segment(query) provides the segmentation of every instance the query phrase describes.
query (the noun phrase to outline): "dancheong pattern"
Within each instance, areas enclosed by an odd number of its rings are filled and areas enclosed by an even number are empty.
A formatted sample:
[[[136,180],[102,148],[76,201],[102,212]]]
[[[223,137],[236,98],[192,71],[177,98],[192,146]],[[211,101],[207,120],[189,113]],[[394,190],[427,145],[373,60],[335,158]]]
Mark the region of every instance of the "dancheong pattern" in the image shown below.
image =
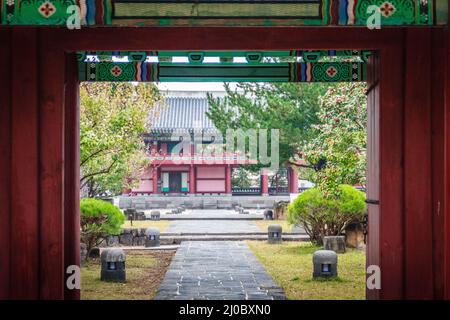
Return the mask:
[[[247,81],[270,82],[353,82],[366,80],[366,64],[372,52],[364,50],[304,50],[300,51],[264,51],[260,52],[232,51],[146,51],[139,52],[99,51],[78,52],[79,72],[79,81],[130,81],[147,82],[194,81]]]
[[[373,12],[378,12],[382,25],[400,26],[405,25],[440,25],[447,24],[448,16],[448,1],[439,0],[284,0],[0,0],[0,10],[1,24],[12,25],[64,25],[69,21],[73,21],[75,14],[83,26],[105,25],[122,26],[185,26],[208,25],[233,26],[286,26],[365,25]]]
[[[159,80],[158,73],[158,65],[156,64],[141,62],[131,62],[125,63],[105,62],[98,63],[90,62],[87,63],[83,62],[79,62],[79,78],[83,81],[133,81],[146,82],[157,81]]]

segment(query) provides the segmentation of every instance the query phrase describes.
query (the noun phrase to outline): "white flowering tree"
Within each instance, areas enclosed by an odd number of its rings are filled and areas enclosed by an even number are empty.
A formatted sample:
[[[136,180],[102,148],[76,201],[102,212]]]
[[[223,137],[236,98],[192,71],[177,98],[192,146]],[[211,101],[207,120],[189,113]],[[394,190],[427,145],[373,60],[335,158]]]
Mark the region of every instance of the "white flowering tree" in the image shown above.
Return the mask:
[[[366,180],[366,152],[367,136],[366,129],[367,125],[366,90],[366,85],[362,83],[347,83],[329,89],[322,98],[321,107],[318,113],[318,124],[313,125],[313,138],[308,141],[303,148],[303,158],[316,169],[310,171],[311,178],[322,191],[329,195],[337,195],[339,189],[338,186],[342,184],[359,185],[365,188]]]

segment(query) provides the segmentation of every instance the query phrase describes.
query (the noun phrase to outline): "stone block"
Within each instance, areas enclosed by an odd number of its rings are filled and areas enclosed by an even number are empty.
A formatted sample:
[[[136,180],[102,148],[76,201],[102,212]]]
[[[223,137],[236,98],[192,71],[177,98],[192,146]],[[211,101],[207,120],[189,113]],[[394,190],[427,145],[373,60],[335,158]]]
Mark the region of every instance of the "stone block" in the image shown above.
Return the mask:
[[[125,264],[126,258],[123,249],[116,248],[112,249],[104,249],[101,254],[101,280],[109,282],[126,282],[126,277]]]
[[[122,233],[123,234],[131,234],[133,230],[133,228],[123,228]]]
[[[337,270],[338,257],[335,251],[327,250],[317,250],[313,255],[313,278],[322,278],[335,277],[338,275]]]
[[[133,244],[133,235],[130,233],[126,234],[123,234],[119,236],[120,245],[121,244],[129,246],[132,246]]]
[[[160,244],[160,233],[159,229],[155,228],[147,228],[145,238],[145,246],[148,247],[158,247]]]
[[[268,226],[268,243],[278,243],[282,242],[282,229],[281,225],[276,224],[272,224]]]
[[[160,220],[160,211],[154,210],[155,211],[151,211],[151,214],[150,219],[153,220]]]
[[[146,237],[144,236],[138,236],[133,238],[133,246],[144,246],[146,242]]]
[[[227,200],[218,200],[217,203],[217,208],[220,209],[232,209],[232,205],[231,201]]]
[[[361,249],[363,249],[366,247],[365,240],[364,231],[363,227],[361,223],[353,223],[355,224],[351,224],[346,228],[345,233],[346,243],[346,247]]]
[[[134,208],[138,210],[145,210],[146,208],[145,202],[141,203],[136,203],[134,204]]]
[[[203,200],[203,209],[217,209],[217,200],[214,200],[207,199]]]
[[[119,236],[112,235],[114,236],[108,236],[106,239],[106,245],[109,246],[115,246],[119,244]]]
[[[81,263],[84,263],[86,261],[87,255],[87,248],[86,244],[82,243],[80,243],[80,259]]]
[[[331,250],[338,253],[343,253],[346,251],[345,242],[345,236],[325,236],[323,239],[324,249],[327,250]]]
[[[264,220],[273,220],[273,211],[268,209],[264,210]]]

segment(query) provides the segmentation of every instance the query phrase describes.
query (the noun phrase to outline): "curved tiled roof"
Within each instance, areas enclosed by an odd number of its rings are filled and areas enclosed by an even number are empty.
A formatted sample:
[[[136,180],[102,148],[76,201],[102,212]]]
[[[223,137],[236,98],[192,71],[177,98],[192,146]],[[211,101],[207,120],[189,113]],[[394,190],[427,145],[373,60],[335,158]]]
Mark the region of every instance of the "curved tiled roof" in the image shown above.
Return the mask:
[[[206,114],[209,109],[208,99],[205,97],[170,97],[170,96],[163,99],[163,101],[159,102],[154,111],[149,115],[150,127],[152,130],[177,129],[200,129],[217,130],[213,123]]]

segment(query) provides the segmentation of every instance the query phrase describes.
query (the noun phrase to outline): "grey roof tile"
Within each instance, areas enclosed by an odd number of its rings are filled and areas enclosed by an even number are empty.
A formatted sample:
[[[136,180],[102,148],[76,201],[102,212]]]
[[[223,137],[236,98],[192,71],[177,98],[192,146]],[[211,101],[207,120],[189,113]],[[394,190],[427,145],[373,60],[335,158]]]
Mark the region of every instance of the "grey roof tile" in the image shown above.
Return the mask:
[[[169,97],[171,96],[165,98],[160,102],[149,116],[150,126],[152,130],[165,129],[202,129],[217,130],[213,123],[206,114],[209,109],[208,99],[200,97]]]

